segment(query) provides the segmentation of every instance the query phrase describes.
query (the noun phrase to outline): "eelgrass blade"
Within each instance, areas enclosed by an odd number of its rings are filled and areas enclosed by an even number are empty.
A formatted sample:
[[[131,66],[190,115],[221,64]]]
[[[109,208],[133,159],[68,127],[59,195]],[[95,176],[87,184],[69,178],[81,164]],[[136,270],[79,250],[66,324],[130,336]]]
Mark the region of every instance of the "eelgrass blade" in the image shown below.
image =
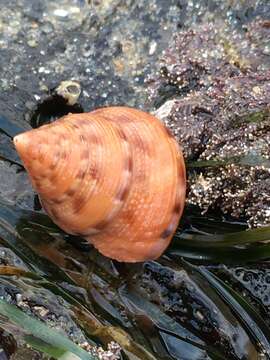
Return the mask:
[[[175,238],[181,241],[189,241],[193,244],[207,247],[211,246],[220,247],[236,245],[238,246],[244,244],[251,244],[263,242],[270,242],[270,226],[268,226],[250,230],[221,234],[212,234],[206,235],[196,234],[185,232],[176,233]]]
[[[261,228],[221,234],[202,234],[192,230],[182,231],[183,232],[178,231],[175,235],[170,247],[167,253],[169,254],[181,256],[186,258],[201,261],[210,261],[214,263],[237,264],[258,261],[270,258],[270,226]]]

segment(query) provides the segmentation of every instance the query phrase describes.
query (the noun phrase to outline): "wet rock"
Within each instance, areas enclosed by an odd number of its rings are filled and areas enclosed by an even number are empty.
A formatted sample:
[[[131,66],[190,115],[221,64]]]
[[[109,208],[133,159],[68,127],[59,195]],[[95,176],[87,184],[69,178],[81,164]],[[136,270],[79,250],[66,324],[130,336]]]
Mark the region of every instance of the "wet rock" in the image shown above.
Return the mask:
[[[149,71],[154,65],[157,57],[161,52],[177,23],[181,10],[176,1],[171,4],[154,0],[150,2],[145,0],[131,1],[95,1],[77,0],[45,1],[12,0],[3,4],[5,10],[0,15],[1,74],[0,87],[1,91],[0,106],[0,113],[17,122],[29,121],[24,117],[30,112],[25,103],[43,101],[48,95],[48,90],[55,88],[60,82],[66,79],[74,79],[79,80],[83,90],[80,100],[81,106],[87,111],[104,105],[123,104],[143,107],[146,98],[144,82],[144,71]],[[149,44],[153,44],[149,55]]]
[[[224,22],[220,21],[183,31],[177,34],[161,60],[159,75],[150,80],[150,94],[153,100],[164,100],[164,96],[170,98],[155,112],[170,128],[182,146],[189,168],[189,202],[200,206],[203,212],[216,208],[237,218],[246,218],[251,227],[263,226],[270,223],[270,194],[269,190],[270,160],[270,130],[269,126],[270,114],[269,110],[270,98],[270,62],[264,53],[266,44],[264,38],[270,38],[270,29],[265,20],[255,20],[240,30],[233,30]]]

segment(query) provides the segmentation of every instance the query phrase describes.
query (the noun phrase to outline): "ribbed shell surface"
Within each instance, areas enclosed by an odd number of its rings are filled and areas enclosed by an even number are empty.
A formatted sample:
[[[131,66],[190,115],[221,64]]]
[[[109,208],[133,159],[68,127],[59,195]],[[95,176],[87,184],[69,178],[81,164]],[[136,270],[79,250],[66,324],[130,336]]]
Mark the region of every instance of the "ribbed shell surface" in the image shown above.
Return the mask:
[[[177,226],[184,207],[186,182],[185,175],[185,167],[182,154],[176,142],[161,122],[148,113],[125,107],[111,107],[99,109],[90,113],[70,114],[52,123],[19,135],[14,138],[14,142],[29,174],[33,185],[40,197],[43,207],[55,223],[68,233],[79,235],[87,239],[103,254],[119,261],[134,262],[158,258],[168,246]]]

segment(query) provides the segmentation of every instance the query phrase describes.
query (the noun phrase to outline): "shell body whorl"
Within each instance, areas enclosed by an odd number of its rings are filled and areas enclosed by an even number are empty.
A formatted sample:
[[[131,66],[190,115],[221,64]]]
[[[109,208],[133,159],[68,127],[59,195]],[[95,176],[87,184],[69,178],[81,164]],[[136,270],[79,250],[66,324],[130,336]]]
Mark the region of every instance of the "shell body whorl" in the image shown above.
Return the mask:
[[[82,236],[88,240],[103,254],[119,261],[134,262],[158,258],[168,246],[177,226],[184,207],[186,183],[184,159],[177,143],[160,121],[148,113],[125,107],[111,107],[99,109],[90,113],[70,114],[52,123],[16,136],[13,142],[30,176],[33,186],[39,195],[44,209],[56,224],[68,233]]]

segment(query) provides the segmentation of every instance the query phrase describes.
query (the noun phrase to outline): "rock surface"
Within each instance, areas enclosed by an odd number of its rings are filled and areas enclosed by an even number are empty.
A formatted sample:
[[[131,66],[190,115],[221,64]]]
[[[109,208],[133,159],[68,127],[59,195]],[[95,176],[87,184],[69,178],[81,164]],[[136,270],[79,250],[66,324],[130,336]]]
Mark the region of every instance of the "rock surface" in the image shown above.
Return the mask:
[[[162,57],[159,74],[150,80],[150,96],[154,100],[170,98],[155,112],[171,129],[182,145],[189,168],[189,188],[188,202],[200,206],[204,213],[209,209],[221,209],[223,213],[229,214],[236,218],[247,219],[250,226],[255,227],[270,224],[270,69],[269,50],[270,24],[268,20],[258,18],[237,29],[220,19],[210,24],[203,24],[178,33]]]

